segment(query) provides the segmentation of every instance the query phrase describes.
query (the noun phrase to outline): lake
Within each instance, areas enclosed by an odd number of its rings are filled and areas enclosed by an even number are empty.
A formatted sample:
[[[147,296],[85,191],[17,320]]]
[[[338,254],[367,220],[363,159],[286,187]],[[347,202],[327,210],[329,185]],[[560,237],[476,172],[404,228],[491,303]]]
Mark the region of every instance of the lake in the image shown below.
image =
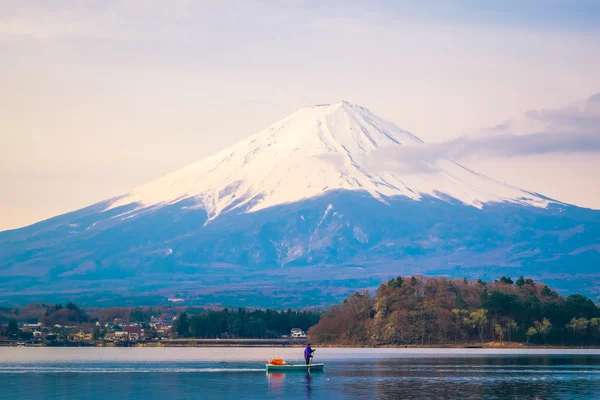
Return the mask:
[[[428,399],[600,399],[600,350],[414,349],[337,349],[317,348],[314,362],[325,362],[325,371],[318,373],[266,373],[264,363],[273,356],[300,363],[302,348],[280,348],[0,348],[0,395],[2,399],[145,399]]]

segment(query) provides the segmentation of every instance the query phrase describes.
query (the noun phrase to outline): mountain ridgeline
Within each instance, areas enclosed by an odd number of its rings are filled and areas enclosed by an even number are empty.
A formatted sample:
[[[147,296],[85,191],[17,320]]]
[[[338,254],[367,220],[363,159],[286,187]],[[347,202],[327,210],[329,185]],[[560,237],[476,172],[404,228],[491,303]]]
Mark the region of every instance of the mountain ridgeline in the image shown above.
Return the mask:
[[[429,278],[415,276],[408,278],[398,277],[381,284],[374,296],[367,292],[357,292],[349,296],[339,305],[329,308],[321,317],[320,322],[308,331],[312,341],[322,344],[370,346],[401,345],[449,345],[488,342],[521,342],[527,344],[568,345],[600,345],[600,308],[589,299],[579,294],[564,297],[544,284],[536,283],[531,279],[520,277],[515,281],[504,276],[494,282],[474,281],[463,279]]]
[[[437,160],[424,154],[418,168],[411,168],[410,155],[427,149],[419,138],[364,108],[344,102],[304,108],[232,147],[115,198],[17,230],[0,232],[0,286],[5,304],[76,301],[83,305],[162,305],[171,297],[183,298],[190,305],[215,304],[278,308],[330,305],[357,290],[377,288],[380,282],[393,276],[414,274],[491,279],[501,275],[524,275],[543,280],[564,294],[580,292],[600,300],[600,212],[573,206],[493,180],[447,159]]]

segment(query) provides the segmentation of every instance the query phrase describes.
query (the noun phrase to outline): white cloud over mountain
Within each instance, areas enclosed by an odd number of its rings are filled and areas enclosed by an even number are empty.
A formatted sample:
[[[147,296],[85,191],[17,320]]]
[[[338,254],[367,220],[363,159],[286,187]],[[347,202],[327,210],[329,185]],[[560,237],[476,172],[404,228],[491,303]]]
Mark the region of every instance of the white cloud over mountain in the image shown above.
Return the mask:
[[[394,167],[410,171],[432,172],[438,169],[437,162],[444,159],[461,160],[486,157],[507,158],[531,155],[585,153],[600,153],[600,92],[575,105],[559,109],[532,110],[525,113],[522,118],[505,122],[492,128],[486,129],[476,136],[465,136],[439,143],[432,143],[421,146],[388,147],[377,150],[371,157],[371,163],[380,163],[382,168]]]

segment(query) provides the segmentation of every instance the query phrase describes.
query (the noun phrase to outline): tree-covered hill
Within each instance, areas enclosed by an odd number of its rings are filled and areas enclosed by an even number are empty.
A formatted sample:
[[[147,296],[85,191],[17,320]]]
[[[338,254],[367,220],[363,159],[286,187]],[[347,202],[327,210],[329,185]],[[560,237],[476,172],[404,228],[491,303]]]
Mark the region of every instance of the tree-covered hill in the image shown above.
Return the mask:
[[[367,292],[355,293],[344,300],[342,304],[328,309],[322,316],[319,323],[310,329],[309,336],[314,342],[326,344],[376,346],[381,345],[418,345],[451,344],[492,341],[504,341],[559,345],[587,345],[600,344],[600,309],[590,299],[578,294],[563,297],[546,285],[521,277],[514,281],[506,277],[490,283],[463,279],[429,278],[413,276],[409,278],[398,277],[382,284],[373,296]]]

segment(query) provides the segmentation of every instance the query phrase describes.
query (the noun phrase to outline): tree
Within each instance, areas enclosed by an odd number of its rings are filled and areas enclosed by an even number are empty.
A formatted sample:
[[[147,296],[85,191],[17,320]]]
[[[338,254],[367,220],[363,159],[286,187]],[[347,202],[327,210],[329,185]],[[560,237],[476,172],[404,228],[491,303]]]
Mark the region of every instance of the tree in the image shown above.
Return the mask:
[[[512,279],[510,277],[502,276],[499,280],[499,282],[503,284],[507,284],[512,285],[514,283]]]
[[[567,307],[568,311],[572,316],[577,318],[582,317],[590,318],[598,316],[598,309],[592,301],[586,297],[579,294],[574,294],[567,297],[565,306]]]
[[[136,307],[135,309],[131,311],[130,316],[130,320],[133,322],[144,322],[149,320],[149,319],[145,314],[140,307]]]
[[[555,298],[559,297],[558,296],[558,293],[552,290],[546,285],[547,286],[544,286],[541,292],[542,295],[546,297]]]
[[[60,304],[56,304],[56,305],[48,307],[46,310],[45,315],[48,316],[53,313],[62,309],[64,307]]]
[[[508,314],[512,311],[519,308],[518,304],[520,301],[515,294],[507,294],[497,291],[491,291],[485,299],[482,299],[483,301],[482,305],[490,312],[490,314],[497,318]]]
[[[93,335],[93,340],[99,340],[103,338],[104,336],[104,332],[97,328],[95,328],[92,333]]]
[[[542,322],[536,321],[534,321],[534,326],[536,330],[544,340],[544,342],[552,327],[552,325],[550,322],[547,318],[543,318]]]
[[[10,336],[17,335],[20,331],[18,327],[17,321],[13,319],[14,320],[10,320],[6,329],[6,336]]]
[[[75,304],[77,303],[69,302],[65,305],[65,307],[66,309],[74,311],[79,312],[81,311],[79,307]]]
[[[498,323],[497,323],[494,328],[494,331],[497,337],[500,341],[502,344],[503,342],[504,335],[505,333],[505,329]]]
[[[297,311],[289,310],[281,312],[270,310],[255,310],[251,312],[242,308],[233,311],[227,310],[213,311],[199,310],[197,315],[189,316],[190,336],[198,338],[221,338],[226,336],[241,338],[276,338],[289,334],[292,328],[299,328],[306,332],[319,321],[321,313],[317,311]],[[368,319],[371,308],[370,295],[363,293],[357,293],[348,297],[344,305],[346,311],[359,310],[363,312],[362,316]],[[353,320],[351,329],[364,329],[363,323],[359,320]],[[379,290],[384,291],[389,289],[385,283]],[[367,306],[361,307],[360,302],[367,302]]]
[[[577,338],[581,338],[581,337],[587,330],[590,322],[588,319],[584,318],[572,318],[570,322],[570,323],[565,325],[566,328],[572,330]]]
[[[520,277],[516,280],[515,284],[520,287],[521,287],[525,284],[525,280],[523,276],[518,276]]]
[[[512,340],[512,333],[517,331],[518,329],[518,324],[512,319],[508,321],[506,327],[507,327],[508,339],[510,343]]]
[[[185,337],[189,336],[190,332],[190,324],[188,315],[184,312],[182,312],[176,320],[173,325],[173,329],[179,337]]]
[[[537,334],[538,334],[538,331],[532,326],[531,328],[530,326],[526,332],[526,344],[528,344],[531,338]]]
[[[392,288],[398,289],[402,287],[403,282],[403,278],[400,276],[396,277],[398,278],[393,278],[388,282],[388,286]]]
[[[596,317],[590,319],[589,326],[592,332],[593,337],[595,342],[597,341],[597,337],[600,332],[600,318]]]
[[[49,326],[57,324],[64,325],[73,325],[79,323],[87,322],[88,318],[84,311],[72,302],[68,302],[65,307],[59,304],[47,308],[44,315],[41,317],[40,322]]]
[[[25,340],[31,340],[33,337],[33,332],[27,331],[22,331],[20,329],[17,335],[18,339]]]
[[[455,331],[454,339],[454,343],[457,343],[457,339],[461,330],[464,325],[468,325],[466,321],[470,311],[464,309],[460,309],[454,308],[456,309],[452,309],[452,321],[454,325],[454,333]]]
[[[368,291],[356,292],[345,299],[342,304],[341,311],[336,318],[342,331],[342,335],[340,337],[343,341],[350,342],[356,341],[361,342],[368,340],[368,333],[365,325],[367,321],[371,316],[372,300]]]
[[[480,309],[470,313],[469,317],[465,318],[465,322],[473,328],[477,328],[479,335],[481,343],[484,341],[484,330],[487,323],[487,309]]]

